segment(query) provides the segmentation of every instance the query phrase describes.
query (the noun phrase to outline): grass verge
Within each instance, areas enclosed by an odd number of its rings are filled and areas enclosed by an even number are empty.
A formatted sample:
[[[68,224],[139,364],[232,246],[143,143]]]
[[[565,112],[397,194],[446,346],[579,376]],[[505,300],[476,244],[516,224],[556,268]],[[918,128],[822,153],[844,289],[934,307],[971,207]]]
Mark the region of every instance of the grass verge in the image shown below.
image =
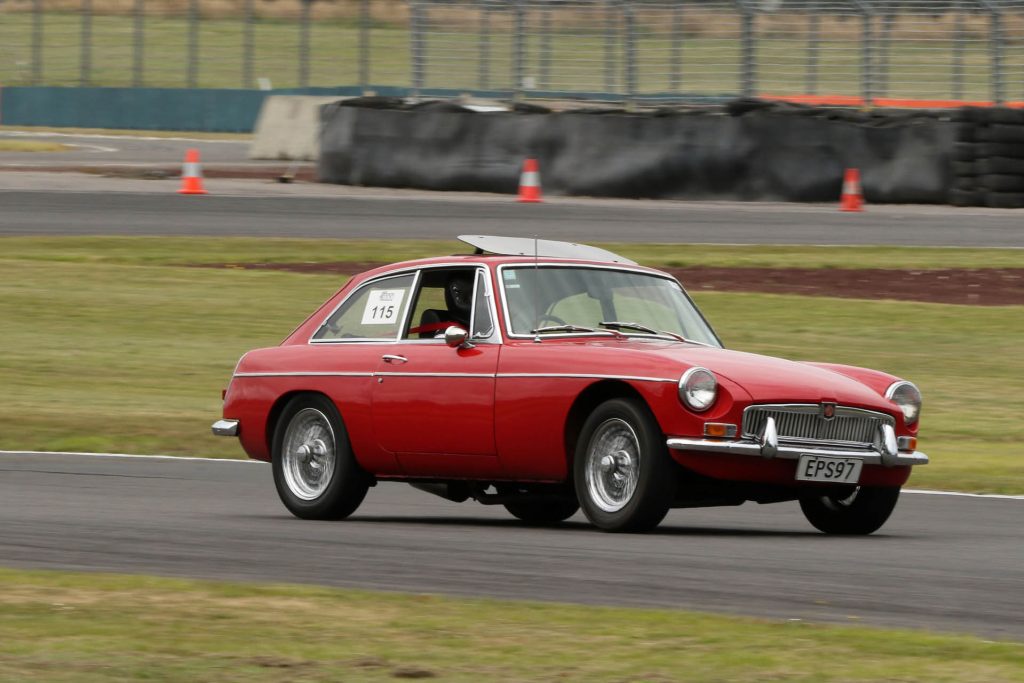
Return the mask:
[[[67,151],[75,149],[71,146],[53,142],[26,140],[22,140],[0,139],[0,152],[60,152]]]
[[[144,577],[0,570],[0,679],[62,681],[177,680],[229,681],[330,680],[380,681],[407,678],[431,678],[449,681],[717,681],[894,681],[911,682],[1024,681],[1024,648],[1018,643],[984,641],[974,637],[702,615],[687,612],[462,599],[289,586],[264,586]]]
[[[209,435],[209,424],[220,415],[220,392],[239,356],[248,349],[275,344],[341,284],[341,277],[266,271],[185,268],[173,265],[194,262],[309,260],[391,260],[419,255],[428,249],[428,243],[340,242],[288,240],[136,238],[4,239],[0,240],[0,386],[0,448],[137,452],[241,457],[237,443]],[[729,347],[797,359],[825,360],[878,368],[915,380],[926,395],[921,447],[933,457],[933,464],[914,471],[912,486],[1004,493],[1024,493],[1024,461],[1019,444],[1024,440],[1024,358],[1018,348],[1024,333],[1023,307],[974,307],[887,301],[837,300],[796,296],[701,292],[694,296]],[[850,266],[904,263],[931,256],[935,265],[996,265],[1007,253],[996,250],[941,250],[772,248],[761,253],[741,248],[675,246],[657,251],[661,263],[698,259],[723,264]],[[430,242],[429,254],[455,249]],[[657,250],[649,245],[630,255],[639,256]]]

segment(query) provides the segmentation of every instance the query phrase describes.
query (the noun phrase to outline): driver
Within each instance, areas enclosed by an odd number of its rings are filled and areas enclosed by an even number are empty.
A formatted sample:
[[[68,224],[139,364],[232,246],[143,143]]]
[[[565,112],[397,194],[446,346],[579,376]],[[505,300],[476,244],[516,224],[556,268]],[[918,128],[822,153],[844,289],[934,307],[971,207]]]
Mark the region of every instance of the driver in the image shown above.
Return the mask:
[[[462,273],[457,273],[449,276],[444,290],[446,304],[451,321],[468,330],[471,316],[473,289],[473,279],[471,275]]]

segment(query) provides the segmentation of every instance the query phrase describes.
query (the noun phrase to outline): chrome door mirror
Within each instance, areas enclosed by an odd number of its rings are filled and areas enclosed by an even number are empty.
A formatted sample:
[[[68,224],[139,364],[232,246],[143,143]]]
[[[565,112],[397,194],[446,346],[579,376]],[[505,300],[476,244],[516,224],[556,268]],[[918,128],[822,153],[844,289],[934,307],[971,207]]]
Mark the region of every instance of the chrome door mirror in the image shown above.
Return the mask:
[[[454,348],[472,348],[473,344],[468,341],[468,332],[464,328],[454,325],[446,328],[444,338],[447,345]]]

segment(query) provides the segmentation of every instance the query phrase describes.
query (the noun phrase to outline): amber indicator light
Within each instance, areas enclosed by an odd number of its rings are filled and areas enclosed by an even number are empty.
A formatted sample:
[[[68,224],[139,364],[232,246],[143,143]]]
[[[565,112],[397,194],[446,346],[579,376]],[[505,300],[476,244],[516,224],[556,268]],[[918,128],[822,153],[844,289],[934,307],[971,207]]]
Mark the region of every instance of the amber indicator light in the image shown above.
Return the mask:
[[[724,423],[706,423],[704,429],[705,436],[721,438],[725,438],[735,436],[736,432],[736,425]]]

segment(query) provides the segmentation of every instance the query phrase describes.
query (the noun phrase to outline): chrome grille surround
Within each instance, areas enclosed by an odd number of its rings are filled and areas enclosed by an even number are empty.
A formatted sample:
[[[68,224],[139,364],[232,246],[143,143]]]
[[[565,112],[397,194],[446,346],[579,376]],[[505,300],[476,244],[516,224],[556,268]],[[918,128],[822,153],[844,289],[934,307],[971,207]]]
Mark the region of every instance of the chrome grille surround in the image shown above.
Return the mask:
[[[895,421],[893,417],[884,413],[843,406],[836,406],[834,418],[826,419],[822,416],[820,403],[810,404],[773,404],[751,405],[744,410],[742,425],[743,438],[758,439],[768,418],[774,418],[778,436],[779,443],[797,446],[859,450],[876,450],[882,425],[887,424],[895,428]]]

